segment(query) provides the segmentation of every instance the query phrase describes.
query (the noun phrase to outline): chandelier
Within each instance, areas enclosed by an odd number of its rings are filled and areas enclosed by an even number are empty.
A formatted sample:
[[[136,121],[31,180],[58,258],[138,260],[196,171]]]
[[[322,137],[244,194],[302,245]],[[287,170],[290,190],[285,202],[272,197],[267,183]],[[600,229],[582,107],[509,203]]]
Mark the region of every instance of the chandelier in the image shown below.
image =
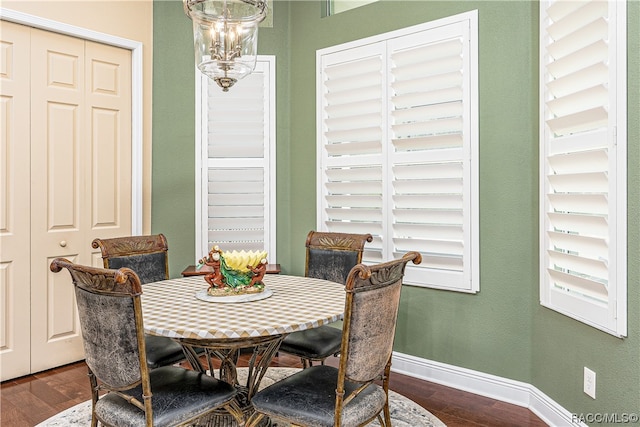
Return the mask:
[[[185,13],[193,22],[195,58],[197,67],[201,72],[214,80],[225,92],[239,80],[250,74],[255,69],[257,54],[258,24],[266,18],[267,0],[183,0]]]

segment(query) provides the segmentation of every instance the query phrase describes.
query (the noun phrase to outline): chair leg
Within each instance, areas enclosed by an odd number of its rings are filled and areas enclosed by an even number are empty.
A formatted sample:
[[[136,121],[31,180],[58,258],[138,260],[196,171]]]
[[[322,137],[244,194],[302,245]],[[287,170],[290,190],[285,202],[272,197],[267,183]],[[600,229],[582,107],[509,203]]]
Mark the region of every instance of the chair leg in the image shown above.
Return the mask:
[[[91,412],[91,427],[97,427],[98,421],[95,412],[95,408],[98,398],[98,390],[97,379],[89,367],[88,369],[88,376],[90,381],[92,401]]]
[[[385,403],[383,408],[386,425],[387,427],[391,427],[391,423],[389,403],[389,383],[390,379],[391,357],[385,367],[384,375],[383,380],[383,389],[385,393]]]
[[[384,412],[385,424],[387,427],[391,427],[391,423],[390,410],[388,402],[388,398],[387,401],[384,407]]]

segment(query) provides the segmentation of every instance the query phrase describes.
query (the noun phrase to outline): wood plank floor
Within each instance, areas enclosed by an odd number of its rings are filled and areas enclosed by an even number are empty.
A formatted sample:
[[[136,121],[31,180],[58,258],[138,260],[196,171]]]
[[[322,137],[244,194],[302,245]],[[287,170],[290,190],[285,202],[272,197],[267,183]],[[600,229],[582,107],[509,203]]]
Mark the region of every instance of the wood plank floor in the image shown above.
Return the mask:
[[[63,410],[90,399],[89,387],[86,366],[83,361],[24,377],[3,382],[0,386],[0,426],[29,427],[37,424]],[[481,426],[502,427],[539,427],[547,425],[527,409],[407,376],[392,373],[390,384],[391,389],[411,399],[435,415],[449,427],[477,427]],[[300,367],[299,359],[283,354],[273,360],[272,366]],[[333,358],[327,363],[336,367],[337,359]],[[242,356],[239,365],[246,363],[246,357]]]

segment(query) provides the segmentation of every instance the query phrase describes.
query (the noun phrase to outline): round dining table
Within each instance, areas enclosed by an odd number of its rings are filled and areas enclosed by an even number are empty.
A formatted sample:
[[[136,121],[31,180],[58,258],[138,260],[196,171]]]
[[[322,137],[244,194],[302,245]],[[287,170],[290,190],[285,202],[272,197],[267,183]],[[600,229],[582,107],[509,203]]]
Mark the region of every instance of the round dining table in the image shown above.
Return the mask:
[[[149,334],[169,337],[181,343],[188,360],[195,369],[213,374],[213,369],[208,369],[200,363],[203,352],[209,366],[213,366],[212,357],[220,359],[219,377],[235,385],[238,389],[238,400],[246,419],[253,411],[250,401],[285,336],[292,332],[313,328],[339,320],[343,316],[345,296],[344,285],[322,279],[276,274],[269,274],[264,277],[265,292],[243,297],[210,297],[205,293],[209,285],[202,276],[189,276],[143,284],[142,303],[144,330]],[[236,368],[239,352],[243,349],[251,349],[253,354],[249,361],[247,380],[243,384],[239,383]],[[222,413],[216,415],[217,419],[210,421],[209,425],[221,426],[236,425],[232,417]]]

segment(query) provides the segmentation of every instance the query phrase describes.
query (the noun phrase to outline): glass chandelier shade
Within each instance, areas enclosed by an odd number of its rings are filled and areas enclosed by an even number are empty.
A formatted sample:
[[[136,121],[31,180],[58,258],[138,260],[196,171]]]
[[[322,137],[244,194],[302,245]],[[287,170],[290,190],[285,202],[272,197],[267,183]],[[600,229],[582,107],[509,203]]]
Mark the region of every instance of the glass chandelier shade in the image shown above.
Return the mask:
[[[185,12],[193,21],[195,59],[197,67],[201,72],[216,81],[225,92],[238,81],[253,72],[256,65],[259,23],[266,17],[266,0],[183,0]]]

